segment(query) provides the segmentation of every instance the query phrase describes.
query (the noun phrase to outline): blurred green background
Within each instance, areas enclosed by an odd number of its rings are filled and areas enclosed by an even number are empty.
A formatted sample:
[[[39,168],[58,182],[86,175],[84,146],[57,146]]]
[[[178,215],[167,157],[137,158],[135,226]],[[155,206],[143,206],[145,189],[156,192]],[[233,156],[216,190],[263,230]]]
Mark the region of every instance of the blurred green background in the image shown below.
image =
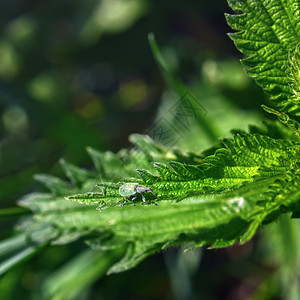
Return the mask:
[[[43,0],[1,0],[0,7],[0,205],[6,215],[1,220],[1,239],[11,235],[16,213],[23,213],[14,207],[18,199],[25,194],[42,188],[33,180],[33,174],[44,172],[64,177],[58,161],[62,157],[72,163],[85,168],[92,168],[92,163],[86,152],[87,145],[102,150],[116,151],[129,146],[128,135],[132,133],[145,133],[161,115],[166,117],[166,110],[180,97],[167,86],[151,52],[147,37],[153,31],[169,69],[190,88],[206,110],[208,119],[218,131],[220,136],[230,136],[230,129],[235,128],[247,129],[248,124],[259,124],[263,115],[259,106],[266,99],[260,88],[246,76],[239,61],[240,55],[226,33],[232,31],[225,22],[224,13],[230,11],[225,0],[152,1],[142,0]],[[151,257],[134,269],[124,273],[100,278],[105,272],[105,261],[100,273],[93,273],[93,258],[78,253],[88,248],[82,243],[74,243],[69,246],[54,247],[43,251],[29,262],[14,269],[0,279],[0,299],[110,299],[246,299],[272,272],[272,265],[261,260],[262,251],[253,240],[243,246],[223,250],[199,251],[184,254],[178,249],[171,249]],[[182,149],[199,151],[213,144],[212,140],[195,127],[176,145]],[[82,287],[76,289],[76,280],[67,279],[67,274],[79,277]],[[75,268],[77,258],[81,267],[85,264],[92,269],[84,270]],[[61,285],[55,279],[61,269],[63,279]]]

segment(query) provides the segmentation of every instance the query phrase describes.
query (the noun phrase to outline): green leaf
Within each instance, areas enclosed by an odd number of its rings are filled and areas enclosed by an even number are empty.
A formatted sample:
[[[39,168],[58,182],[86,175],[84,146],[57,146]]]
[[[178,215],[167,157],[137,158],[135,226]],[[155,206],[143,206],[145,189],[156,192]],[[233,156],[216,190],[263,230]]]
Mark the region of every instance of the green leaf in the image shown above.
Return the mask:
[[[294,52],[295,53],[291,53],[289,62],[290,64],[290,79],[292,83],[293,94],[292,97],[293,102],[298,104],[299,107],[300,97],[300,44],[298,43]]]
[[[214,155],[204,158],[203,163],[186,164],[179,162],[171,161],[167,164],[155,162],[153,165],[157,172],[161,177],[154,186],[153,189],[159,200],[180,200],[191,195],[201,195],[215,192],[216,193],[230,190],[248,182],[252,182],[268,178],[281,178],[291,167],[291,163],[294,157],[298,157],[300,152],[299,145],[286,141],[273,139],[258,135],[241,134],[232,139],[224,139],[223,143],[225,147],[218,149]],[[104,183],[100,184],[101,192],[96,193],[78,194],[66,197],[68,200],[72,200],[84,203],[101,203],[103,208],[119,204],[122,198],[119,193],[119,187],[125,182],[116,184]],[[136,182],[145,186],[150,186],[158,177],[145,170],[136,170],[141,178],[131,179],[130,182]]]
[[[284,113],[279,112],[275,110],[264,105],[262,105],[262,108],[267,112],[273,114],[277,116],[279,121],[283,124],[290,128],[299,139],[300,133],[300,123],[295,120],[289,117],[289,115]]]
[[[290,211],[299,212],[300,189],[299,162],[300,145],[296,142],[275,139],[257,134],[238,132],[233,139],[223,139],[223,145],[211,156],[190,156],[189,163],[174,161],[175,153],[156,145],[146,137],[134,136],[131,140],[136,142],[136,148],[122,151],[122,158],[127,157],[127,160],[121,160],[124,174],[132,174],[134,163],[147,166],[153,164],[154,174],[144,169],[137,169],[134,177],[125,178],[120,182],[102,182],[97,185],[98,192],[77,193],[84,190],[75,186],[70,189],[76,192],[64,198],[65,193],[64,189],[53,189],[52,184],[48,187],[52,190],[56,190],[61,195],[45,194],[32,194],[22,199],[21,204],[32,209],[35,213],[35,217],[30,219],[19,229],[26,232],[29,240],[38,243],[66,244],[84,237],[95,250],[104,251],[125,247],[126,252],[120,261],[109,268],[110,273],[123,271],[133,267],[150,254],[170,246],[189,242],[188,249],[208,244],[212,248],[226,247],[239,242],[244,244],[256,233],[263,224],[271,222],[283,213]],[[125,201],[119,193],[119,187],[128,182],[134,182],[149,187],[158,179],[152,188],[157,197],[157,205],[140,205],[141,199],[139,194],[135,205],[128,203],[122,207],[118,206]],[[156,198],[150,193],[145,193],[146,200],[152,201]],[[146,163],[138,162],[141,155],[146,159]],[[120,155],[114,157],[115,164]],[[85,186],[79,181],[78,186]],[[57,181],[60,188],[62,182]],[[153,162],[158,159],[162,162]]]
[[[0,243],[0,257],[12,252],[18,250],[26,245],[26,237],[24,234],[20,234],[20,235],[9,238],[5,240]]]
[[[174,116],[183,114],[183,116],[190,113],[191,110],[196,112],[197,110],[201,112],[197,114],[197,118],[193,118],[197,127],[203,129],[205,135],[210,142],[214,142],[221,137],[220,131],[215,124],[215,123],[210,117],[206,115],[206,111],[204,107],[200,103],[200,102],[191,92],[185,85],[184,83],[177,79],[175,75],[171,71],[168,66],[156,42],[155,37],[153,33],[149,33],[148,36],[149,43],[151,47],[152,52],[157,63],[161,70],[161,72],[169,86],[175,91],[180,98],[179,105],[173,106],[174,110]],[[178,123],[178,121],[174,120],[174,123]]]
[[[67,162],[63,159],[60,159],[60,163],[64,170],[67,177],[69,178],[73,185],[77,185],[79,186],[83,183],[91,179],[92,179],[96,178],[95,173],[85,170]]]
[[[2,275],[10,269],[20,263],[24,261],[29,259],[29,258],[37,253],[41,247],[41,245],[37,246],[30,246],[23,249],[19,252],[16,254],[11,256],[7,259],[0,263],[0,275]]]
[[[281,122],[277,121],[268,120],[264,120],[263,125],[264,126],[260,126],[250,125],[249,128],[249,132],[255,134],[265,135],[275,139],[283,139],[289,141],[297,142],[299,143],[300,142],[300,138],[291,127],[288,127]]]
[[[118,155],[113,153],[109,151],[102,153],[96,150],[89,147],[90,148],[87,148],[89,154],[93,161],[97,171],[98,171],[99,176],[99,180],[102,179],[106,179],[112,181],[117,181],[124,177],[132,175],[131,171],[123,168],[124,164],[123,162]]]
[[[179,80],[174,76],[168,66],[168,65],[165,60],[155,39],[155,37],[153,33],[149,33],[148,35],[148,39],[152,52],[157,63],[161,70],[162,74],[169,85],[169,86],[177,92],[179,96],[181,96],[187,92],[188,90],[186,86]]]
[[[187,250],[206,245],[210,248],[218,248],[245,243],[264,226],[285,215],[281,236],[280,248],[288,244],[285,239],[291,232],[290,245],[293,252],[290,259],[286,258],[287,253],[282,250],[281,262],[287,259],[289,267],[286,278],[293,280],[293,265],[299,264],[296,258],[297,246],[293,239],[298,232],[289,220],[290,215],[295,218],[300,216],[300,164],[299,123],[288,114],[299,115],[299,65],[299,3],[292,0],[287,3],[277,0],[264,1],[254,0],[229,0],[233,9],[242,13],[238,15],[228,15],[227,20],[238,32],[231,35],[239,49],[249,57],[243,60],[249,74],[271,95],[282,111],[265,108],[268,112],[274,113],[286,127],[278,123],[266,123],[266,128],[251,127],[250,133],[235,129],[233,138],[223,139],[206,151],[199,153],[170,149],[156,143],[146,136],[130,135],[133,147],[121,150],[117,153],[98,151],[89,147],[88,151],[95,165],[96,172],[86,171],[62,160],[61,164],[70,182],[48,175],[36,175],[38,179],[51,193],[33,193],[22,198],[18,204],[31,210],[32,214],[21,220],[16,228],[16,237],[0,242],[0,255],[3,261],[0,265],[0,274],[38,252],[43,246],[68,244],[82,239],[98,253],[89,250],[77,257],[47,280],[43,287],[44,297],[62,299],[75,297],[104,272],[115,273],[130,269],[151,254],[166,248],[182,244],[187,245]],[[185,86],[177,80],[168,68],[153,37],[149,36],[151,47],[165,77],[177,92],[188,92]],[[201,117],[196,125],[202,128],[213,141],[219,134],[211,123]],[[119,189],[123,184],[136,199],[134,203],[129,200],[125,203]],[[142,194],[141,190],[135,190],[139,184],[150,189]],[[188,94],[187,103],[191,104],[194,98],[192,94]],[[296,283],[292,288],[293,292],[299,290]],[[145,196],[146,203],[141,202]]]
[[[34,177],[36,180],[40,182],[55,195],[67,195],[72,188],[70,184],[68,182],[64,181],[61,179],[51,175],[45,174],[36,174]]]
[[[261,246],[264,252],[264,260],[276,267],[275,272],[273,272],[273,276],[276,280],[276,284],[281,290],[283,298],[288,300],[297,299],[299,295],[299,281],[294,279],[299,276],[300,257],[299,238],[299,220],[291,219],[289,214],[283,214],[277,221],[267,226],[262,233],[262,237]]]
[[[299,99],[297,90],[299,87],[299,81],[297,71],[299,75],[299,57],[297,45],[300,40],[300,14],[299,16],[300,5],[299,1],[295,0],[287,1],[273,0],[269,1],[253,0],[229,0],[228,3],[233,10],[241,13],[234,15],[226,15],[227,22],[233,29],[239,31],[229,35],[233,40],[237,48],[248,57],[242,60],[248,74],[256,80],[258,84],[262,86],[264,90],[270,94],[272,100],[276,102],[278,106],[283,112],[290,113],[294,115],[300,115]],[[294,56],[291,60],[292,64],[289,61],[290,56]]]
[[[97,187],[93,186],[98,177],[90,178],[90,173],[82,172],[76,168],[64,167],[75,185],[71,185],[56,178],[44,176],[40,177],[52,193],[48,194],[35,193],[22,198],[19,204],[34,211],[34,216],[19,224],[19,231],[26,234],[27,245],[64,244],[85,238],[94,249],[105,251],[121,248],[127,249],[123,257],[109,269],[110,273],[123,271],[133,267],[149,255],[164,248],[183,243],[189,243],[188,249],[208,244],[212,248],[226,247],[239,242],[244,243],[250,239],[263,224],[271,222],[283,213],[288,211],[299,212],[300,188],[299,164],[300,145],[296,142],[272,138],[258,134],[249,134],[242,132],[237,132],[233,139],[223,139],[222,143],[213,155],[205,156],[167,150],[146,137],[135,135],[130,140],[135,143],[135,147],[121,151],[115,155],[109,154],[109,160],[94,151],[92,155],[97,156],[97,162],[100,166],[103,159],[114,164],[119,164],[119,173],[127,176],[118,182],[98,182]],[[119,192],[119,186],[130,182],[150,187],[155,182],[152,188],[157,198],[150,193],[145,193],[146,201],[156,201],[157,205],[141,205],[141,195],[137,195],[136,205],[127,203],[122,207],[118,206],[125,201]],[[107,168],[102,178],[110,178],[114,175]],[[6,269],[12,266],[15,259],[7,261]],[[138,169],[134,172],[134,165],[147,167],[147,169]],[[88,187],[96,188],[97,192],[88,191]],[[186,156],[186,162],[175,161]],[[70,194],[65,196],[68,188]]]
[[[42,289],[43,299],[61,300],[72,299],[85,290],[89,288],[89,286],[101,277],[105,275],[110,265],[119,257],[122,252],[121,251],[105,252],[98,252],[88,249],[79,254],[66,264],[49,276],[42,285]]]

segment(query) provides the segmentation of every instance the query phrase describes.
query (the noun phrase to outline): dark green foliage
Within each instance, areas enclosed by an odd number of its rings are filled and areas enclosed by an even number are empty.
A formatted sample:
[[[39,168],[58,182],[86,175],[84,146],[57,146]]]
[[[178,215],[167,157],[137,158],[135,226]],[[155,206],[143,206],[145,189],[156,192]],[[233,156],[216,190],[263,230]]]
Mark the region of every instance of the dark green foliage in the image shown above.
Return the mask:
[[[299,41],[300,31],[300,4],[296,1],[229,0],[229,5],[238,14],[226,15],[229,25],[238,32],[230,34],[238,49],[247,56],[243,61],[247,72],[270,96],[279,110],[263,106],[264,110],[279,117],[277,122],[266,120],[263,126],[250,126],[248,132],[238,129],[232,130],[232,136],[217,140],[221,132],[204,114],[193,124],[195,131],[202,128],[208,140],[214,142],[209,149],[195,152],[164,146],[154,141],[147,135],[133,134],[128,138],[133,146],[115,153],[99,151],[89,147],[87,151],[94,165],[94,171],[88,171],[60,159],[67,181],[51,175],[39,174],[34,178],[42,183],[49,192],[29,194],[20,199],[19,205],[33,212],[19,221],[15,236],[0,243],[0,256],[4,258],[0,266],[0,274],[50,245],[63,245],[82,240],[96,252],[87,249],[57,275],[62,278],[72,268],[89,276],[88,282],[105,273],[115,273],[131,269],[148,256],[165,248],[183,244],[187,250],[205,246],[212,248],[220,248],[247,243],[263,225],[272,224],[277,220],[296,230],[289,222],[290,218],[298,218],[300,214],[300,158],[299,121],[295,118],[300,115],[300,75]],[[151,47],[163,74],[173,89],[181,96],[188,91],[184,84],[177,80],[168,67],[152,35],[149,35]],[[135,183],[149,187],[155,182],[152,193],[144,193],[147,202],[155,201],[156,205],[143,205],[141,195],[137,195],[136,203],[125,202],[118,189],[125,183]],[[52,276],[44,285],[50,296],[62,288]],[[74,275],[64,281],[67,285],[84,280],[84,276],[80,277]],[[96,266],[90,274],[83,264]],[[105,263],[99,261],[107,256]],[[293,243],[291,247],[296,252],[296,247]],[[278,234],[277,239],[285,240]],[[282,261],[284,255],[278,254]],[[287,274],[292,277],[289,268]]]
[[[243,12],[242,14],[232,15],[226,15],[227,22],[232,28],[238,32],[230,34],[238,49],[248,57],[242,60],[246,68],[247,73],[256,80],[271,97],[283,111],[296,115],[300,115],[299,108],[299,98],[297,94],[297,89],[299,88],[298,73],[293,71],[297,66],[291,68],[290,61],[290,57],[295,57],[292,61],[298,60],[298,51],[296,47],[299,42],[300,30],[299,13],[300,5],[297,0],[283,2],[279,0],[266,1],[230,0],[228,2],[232,9],[238,12]]]

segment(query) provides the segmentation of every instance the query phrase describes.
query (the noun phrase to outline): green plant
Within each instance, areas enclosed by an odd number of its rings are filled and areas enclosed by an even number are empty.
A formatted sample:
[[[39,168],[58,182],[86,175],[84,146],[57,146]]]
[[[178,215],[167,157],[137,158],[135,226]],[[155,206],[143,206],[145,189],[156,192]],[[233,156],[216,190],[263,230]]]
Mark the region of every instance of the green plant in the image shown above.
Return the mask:
[[[65,244],[82,239],[94,249],[111,257],[108,273],[125,271],[135,266],[149,255],[173,245],[186,244],[186,250],[206,245],[212,248],[228,247],[237,243],[246,243],[263,225],[274,222],[283,213],[297,219],[300,213],[300,129],[297,118],[300,114],[300,49],[298,45],[300,33],[300,5],[298,1],[282,2],[278,0],[267,1],[253,0],[230,0],[229,4],[233,10],[241,13],[226,16],[228,24],[237,32],[230,35],[239,50],[247,56],[243,61],[246,71],[270,96],[277,109],[262,106],[267,112],[277,115],[279,121],[267,121],[263,127],[251,126],[248,132],[235,129],[233,138],[225,138],[208,150],[199,153],[170,149],[156,143],[146,136],[134,134],[129,137],[134,147],[122,150],[116,154],[87,148],[96,168],[96,172],[84,170],[61,160],[61,164],[69,180],[65,181],[50,175],[37,175],[36,179],[47,187],[51,193],[33,193],[22,198],[19,204],[31,210],[33,214],[18,224],[17,235],[0,243],[0,254],[9,256],[0,266],[1,273],[47,246]],[[133,182],[149,187],[160,176],[153,188],[158,206],[151,205],[131,204],[120,207],[124,200],[118,191],[121,184]],[[172,86],[182,95],[187,89],[175,80],[160,56],[159,50],[152,39],[151,44],[165,76]],[[212,139],[218,136],[204,116],[196,126],[203,126]],[[145,197],[152,199],[150,194]]]

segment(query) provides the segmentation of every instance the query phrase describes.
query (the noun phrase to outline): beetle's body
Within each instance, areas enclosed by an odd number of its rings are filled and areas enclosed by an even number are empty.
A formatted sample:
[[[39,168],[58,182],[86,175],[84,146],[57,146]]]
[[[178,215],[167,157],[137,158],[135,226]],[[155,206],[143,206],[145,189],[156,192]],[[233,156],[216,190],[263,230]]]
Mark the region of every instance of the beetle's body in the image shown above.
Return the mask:
[[[152,185],[151,187],[144,186],[137,183],[126,183],[119,187],[119,194],[124,197],[126,201],[122,204],[124,205],[128,199],[129,200],[130,200],[135,204],[134,200],[138,197],[139,194],[141,194],[143,202],[143,204],[150,204],[152,203],[156,205],[156,203],[152,202],[146,202],[145,195],[144,197],[143,193],[148,192],[152,193],[155,197],[156,196],[152,191],[152,187],[161,176],[159,176]]]
[[[121,196],[127,197],[132,196],[149,191],[151,192],[152,190],[153,189],[145,186],[140,185],[137,183],[125,183],[119,188],[119,192]]]

